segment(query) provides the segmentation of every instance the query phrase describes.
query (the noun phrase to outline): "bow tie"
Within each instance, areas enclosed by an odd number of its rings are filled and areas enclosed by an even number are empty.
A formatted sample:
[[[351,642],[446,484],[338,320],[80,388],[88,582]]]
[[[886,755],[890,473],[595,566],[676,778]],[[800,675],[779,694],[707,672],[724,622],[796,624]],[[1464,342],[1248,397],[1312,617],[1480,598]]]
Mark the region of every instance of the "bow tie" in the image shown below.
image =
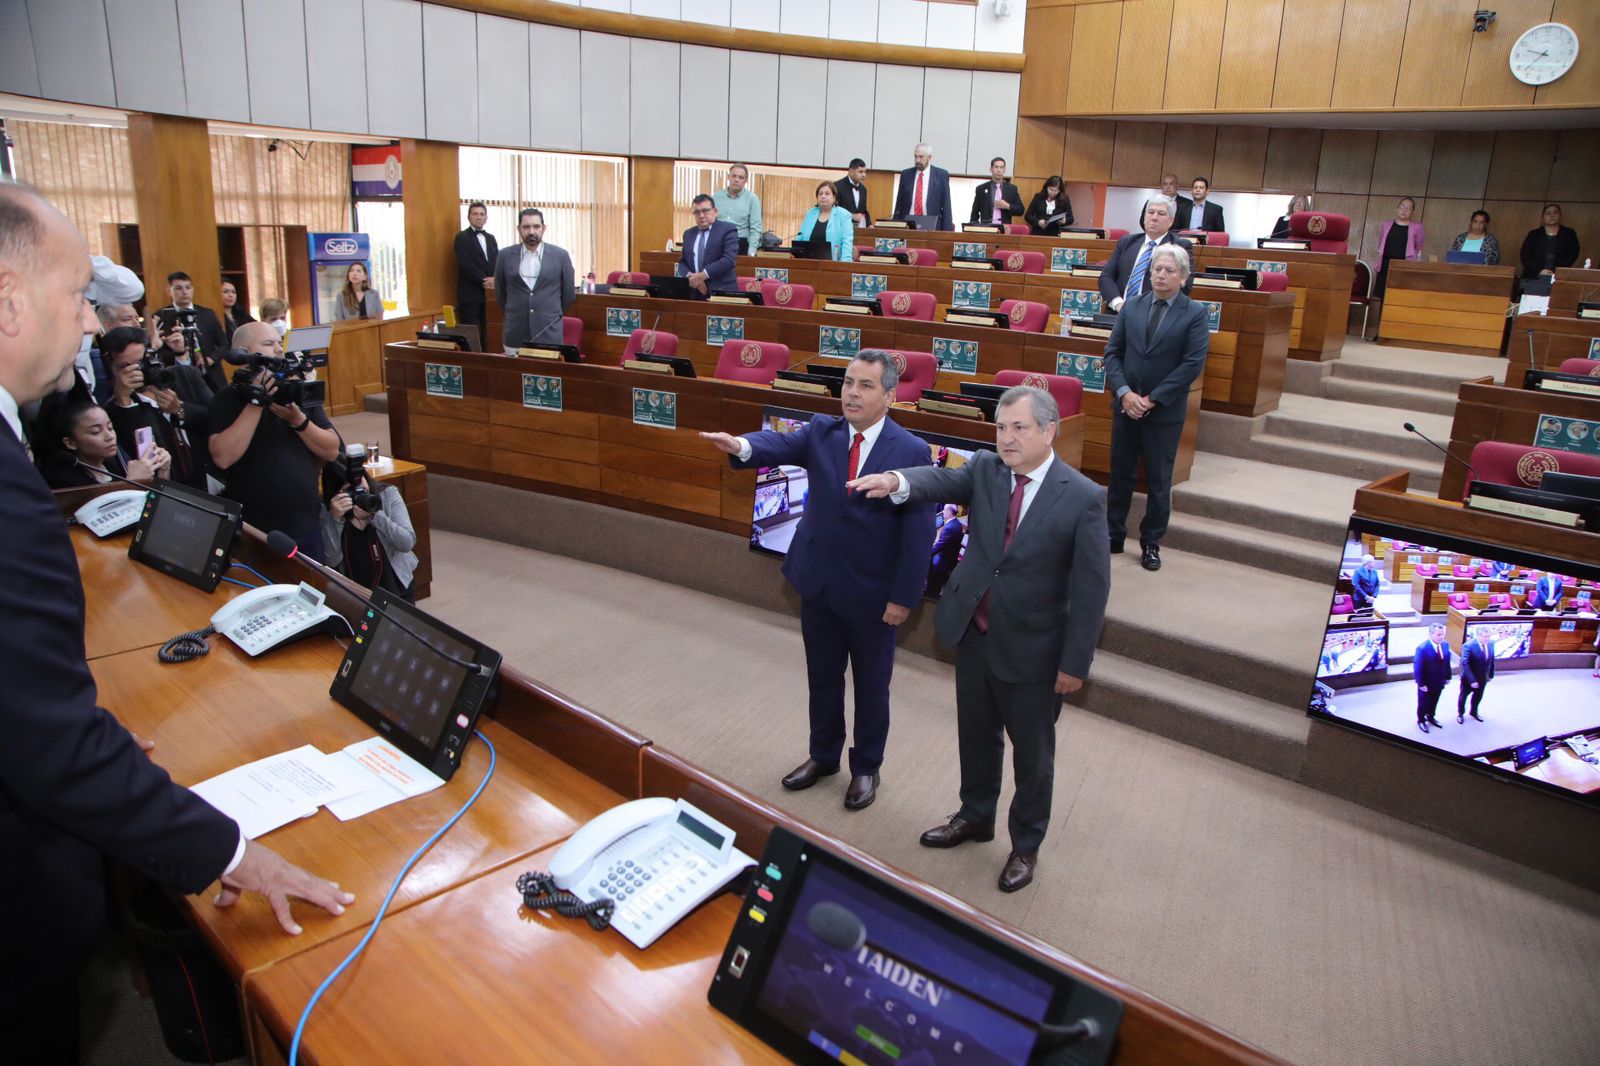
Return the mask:
[[[473,231],[474,235],[481,235],[485,232],[483,230],[474,228]]]

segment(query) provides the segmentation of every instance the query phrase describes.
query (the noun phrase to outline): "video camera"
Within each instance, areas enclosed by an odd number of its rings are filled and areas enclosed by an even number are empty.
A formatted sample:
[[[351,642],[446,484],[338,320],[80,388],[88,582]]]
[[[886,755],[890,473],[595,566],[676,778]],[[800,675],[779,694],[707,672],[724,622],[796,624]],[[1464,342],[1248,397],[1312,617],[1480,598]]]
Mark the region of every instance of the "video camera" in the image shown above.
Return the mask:
[[[346,444],[345,455],[345,477],[351,487],[349,494],[355,507],[369,513],[375,513],[381,509],[381,499],[378,493],[365,491],[365,467],[368,455],[366,447],[363,443]]]
[[[234,372],[231,385],[246,392],[250,403],[263,407],[271,403],[287,405],[296,404],[303,407],[325,403],[326,387],[325,382],[304,380],[306,372],[329,365],[326,352],[317,354],[294,352],[282,357],[269,356],[234,348],[222,355],[225,362],[238,368]],[[276,392],[269,398],[264,387],[255,384],[254,379],[261,370],[270,371],[276,383]]]

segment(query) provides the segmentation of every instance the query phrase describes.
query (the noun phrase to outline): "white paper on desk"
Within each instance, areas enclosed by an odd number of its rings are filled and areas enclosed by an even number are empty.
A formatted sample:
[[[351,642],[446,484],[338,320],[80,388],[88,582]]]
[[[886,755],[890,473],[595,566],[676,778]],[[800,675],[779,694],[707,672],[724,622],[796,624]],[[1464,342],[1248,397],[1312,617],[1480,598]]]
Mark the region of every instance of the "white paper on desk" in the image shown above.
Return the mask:
[[[292,821],[311,816],[321,804],[351,795],[363,789],[365,782],[347,768],[345,761],[328,756],[309,744],[293,750],[246,764],[193,786],[193,791],[236,821],[246,839],[253,839]]]
[[[328,809],[340,819],[348,821],[401,800],[422,794],[442,786],[445,781],[380,737],[374,737],[368,740],[352,744],[330,758],[336,761],[343,759],[363,783],[365,790],[327,804]]]

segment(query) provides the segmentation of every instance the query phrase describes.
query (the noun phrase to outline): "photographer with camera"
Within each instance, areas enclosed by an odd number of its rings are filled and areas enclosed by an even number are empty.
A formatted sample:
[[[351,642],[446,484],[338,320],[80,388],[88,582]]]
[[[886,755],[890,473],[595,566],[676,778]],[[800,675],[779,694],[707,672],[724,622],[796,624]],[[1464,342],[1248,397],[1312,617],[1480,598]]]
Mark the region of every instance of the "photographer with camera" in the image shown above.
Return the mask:
[[[295,539],[301,551],[318,562],[324,558],[318,478],[322,464],[339,459],[342,445],[321,403],[322,385],[308,390],[303,359],[286,360],[278,333],[268,322],[251,322],[238,327],[228,361],[237,365],[232,384],[215,395],[210,408],[210,454],[218,476],[226,482],[222,496],[242,503],[244,521],[263,530],[281,530]]]
[[[206,387],[208,396],[227,387],[229,383],[229,371],[220,351],[213,361],[195,357],[188,342],[191,331],[186,330],[177,319],[169,317],[172,312],[163,312],[157,316],[155,325],[154,356],[163,364],[170,367],[186,366],[195,370]]]
[[[402,496],[394,486],[373,481],[364,470],[367,453],[364,444],[348,444],[343,461],[330,463],[324,468],[322,483],[325,509],[322,515],[322,527],[327,550],[326,563],[370,590],[380,587],[415,603],[413,579],[419,561],[414,551],[417,538]]]
[[[167,367],[147,351],[144,334],[136,328],[118,327],[106,335],[102,345],[112,382],[113,396],[107,407],[120,447],[130,455],[140,455],[139,430],[147,430],[153,437],[154,443],[172,456],[171,479],[205,492],[207,487],[204,442],[208,426],[207,415],[211,393],[198,371],[192,366]],[[184,401],[183,392],[201,399],[193,404]]]
[[[190,275],[182,271],[174,271],[167,276],[167,287],[171,304],[155,311],[154,320],[166,322],[176,321],[186,332],[189,351],[201,359],[203,368],[217,360],[228,347],[228,337],[216,312],[193,302],[194,286]]]

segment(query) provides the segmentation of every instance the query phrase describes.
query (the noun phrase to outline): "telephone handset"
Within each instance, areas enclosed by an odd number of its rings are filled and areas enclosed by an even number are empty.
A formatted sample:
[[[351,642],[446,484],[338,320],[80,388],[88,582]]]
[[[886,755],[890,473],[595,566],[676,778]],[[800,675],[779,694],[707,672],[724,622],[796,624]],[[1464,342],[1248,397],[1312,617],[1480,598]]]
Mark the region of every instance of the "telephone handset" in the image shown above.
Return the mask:
[[[258,588],[232,599],[212,616],[211,625],[215,631],[227,637],[250,655],[255,656],[291,641],[320,633],[343,633],[350,628],[342,616],[325,606],[323,593],[308,584],[302,583],[297,586],[288,584],[270,585]]]
[[[675,923],[728,884],[755,861],[734,847],[734,832],[685,801],[656,796],[625,803],[601,815],[578,830],[552,857],[549,873],[556,886],[589,901],[611,899],[617,906],[610,924],[641,949],[648,946]]]
[[[102,538],[138,524],[148,494],[142,490],[129,489],[110,492],[98,496],[86,503],[75,512],[74,517],[77,523],[87,528],[97,536]]]

